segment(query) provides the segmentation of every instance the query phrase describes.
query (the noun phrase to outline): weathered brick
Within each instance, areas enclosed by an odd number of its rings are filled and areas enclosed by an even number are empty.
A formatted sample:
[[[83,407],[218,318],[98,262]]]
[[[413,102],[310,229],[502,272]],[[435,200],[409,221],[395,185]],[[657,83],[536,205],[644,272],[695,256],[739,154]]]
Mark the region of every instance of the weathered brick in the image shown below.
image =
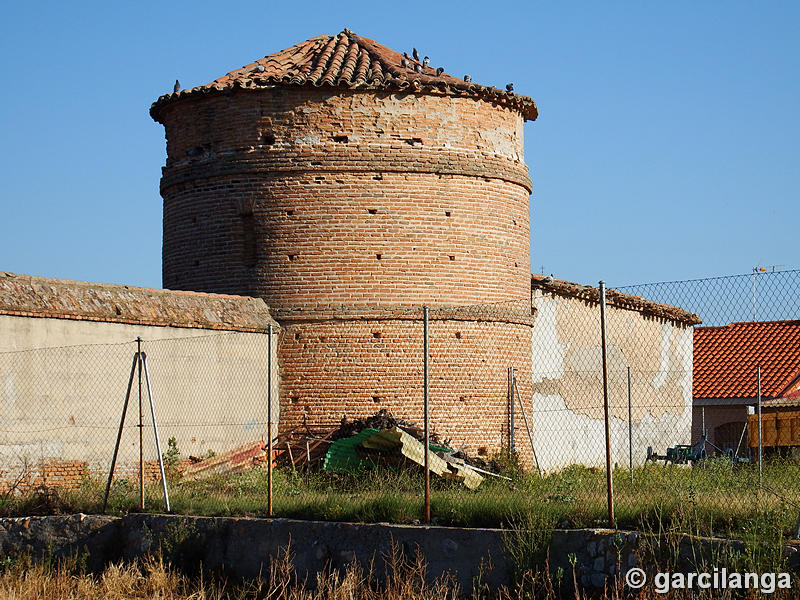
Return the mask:
[[[281,371],[281,429],[305,425],[313,429],[332,429],[343,416],[354,418],[385,408],[416,423],[422,420],[422,351],[421,306],[441,307],[515,302],[487,318],[479,312],[438,313],[432,322],[431,375],[432,424],[440,436],[485,452],[497,451],[507,439],[507,366],[517,367],[522,386],[529,386],[531,367],[530,315],[529,220],[530,179],[523,160],[522,113],[476,97],[307,87],[278,86],[269,89],[241,90],[175,100],[159,108],[159,120],[165,124],[168,156],[161,183],[164,206],[163,284],[166,288],[250,295],[263,298],[283,328],[279,352]]]

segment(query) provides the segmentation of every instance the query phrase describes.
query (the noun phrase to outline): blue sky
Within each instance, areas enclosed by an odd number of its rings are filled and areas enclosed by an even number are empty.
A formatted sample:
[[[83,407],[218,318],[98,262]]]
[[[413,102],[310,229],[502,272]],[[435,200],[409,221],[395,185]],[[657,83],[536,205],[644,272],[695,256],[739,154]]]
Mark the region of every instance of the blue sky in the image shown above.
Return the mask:
[[[75,279],[160,287],[161,207],[158,184],[165,155],[163,128],[148,117],[149,105],[179,78],[185,88],[204,83],[255,59],[319,34],[334,34],[346,27],[400,51],[416,47],[455,76],[470,73],[476,82],[502,87],[508,82],[537,101],[541,117],[525,126],[526,160],[532,172],[532,268],[576,281],[595,284],[601,278],[614,285],[749,272],[754,265],[799,266],[796,233],[800,209],[800,3],[708,2],[439,3],[313,2],[142,2],[131,4],[104,2],[6,4],[0,26],[0,63],[4,84],[0,105],[3,142],[0,146],[0,270]]]

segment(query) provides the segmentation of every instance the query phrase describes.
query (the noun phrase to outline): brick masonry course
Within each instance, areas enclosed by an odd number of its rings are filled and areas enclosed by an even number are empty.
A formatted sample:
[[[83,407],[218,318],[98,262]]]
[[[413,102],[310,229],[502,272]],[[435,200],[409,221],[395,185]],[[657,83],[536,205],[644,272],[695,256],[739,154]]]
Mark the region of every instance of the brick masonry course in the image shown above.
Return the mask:
[[[421,306],[442,307],[524,302],[491,319],[467,314],[432,322],[431,375],[432,424],[439,435],[482,455],[499,451],[508,440],[507,369],[512,364],[521,374],[531,373],[529,218],[531,183],[523,157],[523,111],[476,97],[417,92],[279,85],[249,89],[230,88],[224,93],[178,95],[158,106],[157,115],[167,134],[167,159],[161,182],[164,210],[163,281],[168,288],[262,297],[283,327],[279,353],[281,376],[281,431],[304,426],[319,432],[334,428],[342,418],[366,417],[384,407],[406,420],[422,421],[422,345]],[[416,314],[395,320],[396,312],[416,308]]]

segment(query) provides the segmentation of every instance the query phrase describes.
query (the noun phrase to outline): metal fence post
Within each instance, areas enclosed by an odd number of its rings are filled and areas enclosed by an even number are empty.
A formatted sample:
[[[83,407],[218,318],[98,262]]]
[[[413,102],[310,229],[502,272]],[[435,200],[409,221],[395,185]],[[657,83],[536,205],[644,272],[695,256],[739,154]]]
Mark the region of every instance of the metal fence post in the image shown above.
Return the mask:
[[[629,449],[629,467],[631,484],[633,484],[633,456],[632,433],[632,404],[631,381],[631,371],[630,367],[627,367],[627,385],[628,407],[628,427]]]
[[[514,383],[515,379],[514,368],[512,365],[508,370],[509,392],[509,448],[512,455],[515,453],[515,423],[514,402],[515,398],[514,391]]]
[[[116,466],[117,459],[124,427],[125,420],[131,393],[133,381],[139,358],[138,351],[134,356],[131,367],[129,379],[117,436],[113,454],[102,507],[101,514],[105,514],[113,477]]]
[[[761,377],[761,370],[760,366],[757,366],[757,402],[758,436],[758,457],[759,479],[759,488],[761,489],[763,485],[763,451],[762,428],[762,410]]]
[[[611,467],[610,434],[608,391],[607,364],[606,329],[606,317],[605,310],[606,300],[605,281],[599,281],[600,299],[601,339],[602,363],[603,389],[605,432],[606,465],[607,477],[607,495],[609,526],[613,529],[615,527],[613,489],[613,475]]]
[[[273,439],[272,432],[273,410],[273,375],[273,326],[270,322],[268,326],[268,392],[267,423],[268,451],[267,461],[268,483],[268,492],[267,496],[268,504],[268,516],[273,516]]]
[[[423,306],[424,352],[423,365],[424,369],[423,378],[423,407],[424,445],[425,495],[425,522],[430,523],[431,518],[430,495],[429,447],[430,444],[429,439],[429,308]]]
[[[138,410],[139,418],[138,422],[139,436],[139,509],[143,511],[145,502],[144,479],[143,440],[143,416],[142,393],[143,389],[142,370],[142,348],[141,350],[142,341],[141,337],[137,337],[137,353],[138,375]]]
[[[512,376],[512,387],[520,406],[526,430],[532,451],[533,458],[540,478],[543,477],[542,471],[538,460],[532,435],[524,406],[518,388],[514,371],[512,370],[511,374]]]
[[[145,379],[152,421],[153,423],[154,436],[159,467],[165,504],[167,512],[171,512],[170,504],[165,472],[163,456],[160,445],[157,421],[154,406],[153,394],[149,376],[149,371],[147,365],[146,354],[142,352],[141,358]]]

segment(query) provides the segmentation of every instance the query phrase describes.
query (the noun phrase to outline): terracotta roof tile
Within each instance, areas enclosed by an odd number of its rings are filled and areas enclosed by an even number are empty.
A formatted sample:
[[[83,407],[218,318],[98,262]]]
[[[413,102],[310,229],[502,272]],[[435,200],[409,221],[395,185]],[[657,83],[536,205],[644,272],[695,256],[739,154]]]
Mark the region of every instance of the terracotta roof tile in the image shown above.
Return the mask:
[[[122,285],[102,284],[39,277],[0,272],[0,315],[5,315],[113,322],[132,324],[240,331],[266,331],[270,323],[275,325],[263,300],[249,297],[142,288]]]
[[[698,398],[753,398],[757,397],[756,367],[761,365],[762,377],[762,398],[778,398],[793,390],[800,376],[800,321],[771,321],[734,323],[719,327],[696,327],[694,333],[693,397]]]
[[[496,88],[465,81],[445,73],[438,76],[434,67],[424,67],[412,58],[405,59],[403,55],[346,29],[337,35],[320,35],[265,57],[225,75],[208,84],[162,96],[151,107],[151,116],[158,122],[161,109],[175,100],[232,89],[260,89],[281,85],[345,87],[349,89],[403,91],[480,98],[518,110],[526,120],[535,120],[538,115],[537,107],[531,98]],[[421,72],[414,70],[419,65]]]
[[[613,289],[608,289],[606,293],[606,300],[608,305],[626,310],[630,310],[654,317],[688,325],[695,325],[701,322],[699,315],[688,312],[681,308],[652,301],[639,296],[623,293]],[[532,289],[539,289],[553,295],[578,298],[582,300],[599,304],[600,300],[599,288],[593,287],[539,274],[531,274],[531,281]]]

